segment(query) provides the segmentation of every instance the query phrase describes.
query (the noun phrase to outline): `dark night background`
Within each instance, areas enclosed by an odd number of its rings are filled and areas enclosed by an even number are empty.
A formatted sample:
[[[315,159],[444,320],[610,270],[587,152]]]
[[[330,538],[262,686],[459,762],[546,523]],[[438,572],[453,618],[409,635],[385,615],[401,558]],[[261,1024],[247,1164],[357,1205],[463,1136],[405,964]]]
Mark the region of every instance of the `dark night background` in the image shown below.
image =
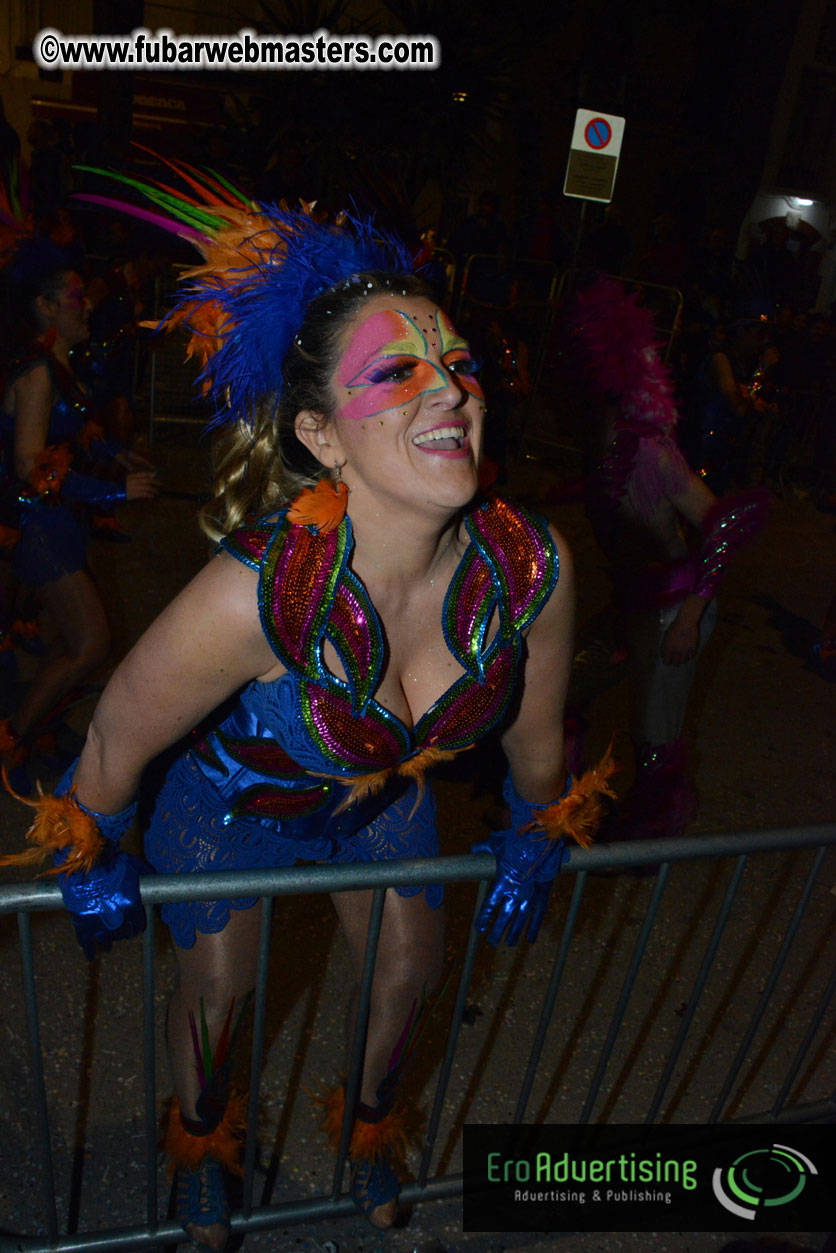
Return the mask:
[[[124,162],[134,106],[133,136],[159,149],[226,167],[265,198],[301,196],[334,205],[352,195],[361,206],[382,202],[394,225],[402,225],[428,185],[433,207],[442,236],[466,211],[468,199],[487,185],[498,188],[505,220],[522,221],[543,194],[567,232],[573,231],[579,207],[562,197],[562,183],[575,109],[581,105],[624,115],[628,121],[615,195],[638,237],[657,213],[672,210],[688,233],[721,224],[735,232],[759,186],[776,98],[802,8],[791,0],[637,0],[630,5],[599,0],[514,5],[496,0],[393,0],[386,5],[265,1],[203,23],[208,33],[232,33],[245,24],[266,32],[343,31],[433,33],[442,44],[442,68],[431,72],[158,73],[154,78],[123,73],[75,73],[72,98],[97,106],[98,119],[79,126],[88,159]],[[177,33],[196,30],[197,13],[178,26],[176,10],[158,10],[140,0],[94,0],[92,31],[116,32],[168,22]],[[142,99],[181,94],[196,125],[186,127],[143,121]]]

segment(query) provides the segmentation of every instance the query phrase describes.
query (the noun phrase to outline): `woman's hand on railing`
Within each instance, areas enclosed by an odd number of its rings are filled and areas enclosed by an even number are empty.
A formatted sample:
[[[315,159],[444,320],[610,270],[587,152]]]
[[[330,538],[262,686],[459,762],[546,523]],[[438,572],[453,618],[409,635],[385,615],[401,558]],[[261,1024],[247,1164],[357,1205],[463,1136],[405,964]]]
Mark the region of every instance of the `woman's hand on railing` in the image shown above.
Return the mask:
[[[562,863],[569,855],[563,841],[543,841],[509,829],[496,832],[472,846],[471,852],[493,852],[497,860],[497,872],[487,898],[475,922],[476,929],[487,934],[488,942],[497,947],[504,935],[506,945],[514,946],[525,933],[529,942],[535,942],[544,917],[554,879]]]

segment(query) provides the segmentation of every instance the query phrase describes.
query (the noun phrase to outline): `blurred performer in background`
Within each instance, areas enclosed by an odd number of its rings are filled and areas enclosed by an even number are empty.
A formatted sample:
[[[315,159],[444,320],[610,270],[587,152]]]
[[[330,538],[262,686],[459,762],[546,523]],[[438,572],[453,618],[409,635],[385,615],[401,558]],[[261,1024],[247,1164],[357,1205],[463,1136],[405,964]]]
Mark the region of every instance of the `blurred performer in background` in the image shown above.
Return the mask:
[[[676,440],[677,415],[668,374],[656,350],[653,316],[614,280],[600,280],[580,293],[573,311],[569,352],[591,400],[586,488],[587,510],[599,543],[611,563],[632,688],[631,727],[636,756],[636,781],[622,812],[622,836],[630,838],[679,835],[696,813],[696,798],[688,776],[683,726],[698,659],[713,629],[717,613],[715,597],[733,554],[765,525],[769,497],[763,490],[718,499],[687,465]]]
[[[5,525],[18,533],[12,555],[14,572],[22,584],[37,591],[43,605],[50,613],[59,632],[58,651],[45,656],[16,711],[0,723],[0,758],[12,772],[19,791],[29,792],[24,763],[42,721],[63,698],[89,678],[107,657],[110,637],[104,605],[86,564],[89,509],[128,500],[153,498],[156,491],[151,470],[130,471],[120,483],[100,479],[86,472],[93,458],[109,455],[100,430],[91,420],[86,397],[70,365],[70,350],[87,339],[89,310],[81,277],[70,266],[65,255],[49,240],[35,239],[22,242],[13,257],[9,278],[21,312],[35,333],[10,370],[1,389],[0,434],[2,441],[2,496]]]

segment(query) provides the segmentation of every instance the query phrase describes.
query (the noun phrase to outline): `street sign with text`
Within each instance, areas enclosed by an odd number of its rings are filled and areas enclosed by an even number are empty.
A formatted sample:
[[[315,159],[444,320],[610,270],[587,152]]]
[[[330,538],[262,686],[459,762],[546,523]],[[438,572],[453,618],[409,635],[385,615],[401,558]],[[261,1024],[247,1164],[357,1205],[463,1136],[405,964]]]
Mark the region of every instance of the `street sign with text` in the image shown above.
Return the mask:
[[[609,203],[612,199],[619,156],[626,119],[615,115],[610,115],[586,109],[578,109],[574,129],[563,189],[566,196]]]

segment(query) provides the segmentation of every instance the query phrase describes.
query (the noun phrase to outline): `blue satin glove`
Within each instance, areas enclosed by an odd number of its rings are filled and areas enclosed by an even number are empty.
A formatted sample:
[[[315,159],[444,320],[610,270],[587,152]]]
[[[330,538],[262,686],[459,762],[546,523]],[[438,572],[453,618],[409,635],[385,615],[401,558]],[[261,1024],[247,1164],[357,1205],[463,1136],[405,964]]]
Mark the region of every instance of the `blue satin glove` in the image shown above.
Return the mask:
[[[140,898],[139,879],[142,874],[151,873],[151,868],[138,858],[119,851],[115,845],[111,845],[103,860],[87,874],[75,873],[63,876],[59,880],[65,905],[70,912],[77,937],[87,959],[91,961],[97,956],[97,949],[107,953],[116,939],[131,938],[143,931],[147,924],[146,912]]]
[[[525,931],[529,942],[535,942],[543,921],[554,879],[569,855],[564,839],[551,839],[542,833],[521,831],[523,827],[536,819],[537,812],[549,806],[528,803],[517,793],[509,773],[503,793],[511,808],[512,828],[492,833],[488,838],[473,845],[471,852],[493,852],[497,860],[497,870],[491,889],[475,922],[477,930],[487,933],[488,942],[497,947],[504,935],[508,946],[516,945]],[[569,791],[572,781],[569,777],[564,795]]]
[[[93,819],[106,842],[105,851],[96,866],[87,874],[77,872],[58,877],[64,902],[70,912],[79,941],[88,960],[94,960],[98,948],[105,952],[110,950],[114,939],[131,938],[144,930],[147,924],[146,912],[140,898],[139,876],[152,873],[152,868],[140,859],[119,851],[119,842],[130,826],[136,813],[136,803],[131,804],[115,815],[102,814],[83,805],[74,796],[73,801]],[[56,796],[63,796],[70,792],[77,762],[73,762],[55,789]],[[61,865],[67,854],[65,850],[55,855],[54,864]]]
[[[126,502],[126,490],[125,486],[70,470],[65,478],[61,488],[62,499],[77,501],[95,506],[104,507]]]

